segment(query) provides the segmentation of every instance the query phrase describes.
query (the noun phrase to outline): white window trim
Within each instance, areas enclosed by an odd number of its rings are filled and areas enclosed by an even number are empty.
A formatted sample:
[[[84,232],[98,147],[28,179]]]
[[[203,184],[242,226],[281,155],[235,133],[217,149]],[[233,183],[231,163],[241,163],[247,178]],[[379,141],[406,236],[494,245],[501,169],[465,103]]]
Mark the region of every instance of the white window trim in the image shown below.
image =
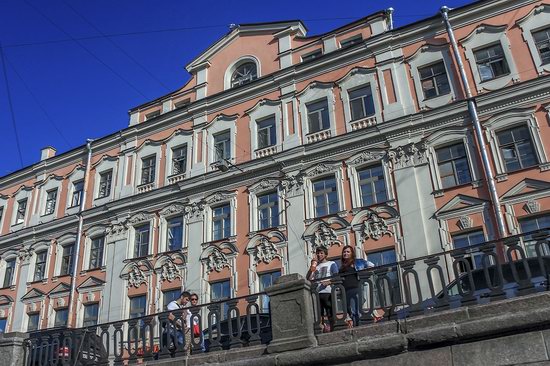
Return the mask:
[[[534,40],[532,33],[546,28],[550,27],[550,5],[546,4],[542,4],[536,7],[526,16],[518,21],[516,22],[522,30],[523,38],[527,43],[538,73],[541,75],[546,71],[550,71],[550,63],[542,65],[542,61]]]
[[[136,237],[136,233],[135,228],[144,225],[149,224],[149,237],[148,250],[147,255],[151,255],[153,252],[154,233],[155,223],[155,217],[151,214],[138,214],[129,219],[130,225],[128,225],[129,229],[128,231],[129,237],[128,243],[127,258],[138,258],[134,256],[135,251]]]
[[[95,166],[93,194],[93,205],[98,206],[102,205],[110,201],[114,198],[115,194],[115,190],[117,186],[117,172],[118,158],[114,157],[105,156],[101,159],[100,163]],[[112,177],[110,194],[108,196],[99,198],[98,195],[99,195],[100,175],[110,170],[112,171]]]
[[[362,201],[360,188],[358,171],[369,166],[381,165],[383,170],[387,196],[387,202],[392,201],[396,199],[394,192],[388,161],[385,159],[386,151],[382,149],[378,150],[371,150],[360,153],[346,160],[347,172],[350,183],[352,203],[352,207],[355,209],[362,208]]]
[[[336,180],[336,185],[338,200],[338,205],[339,207],[337,213],[331,214],[329,216],[342,214],[345,209],[344,205],[345,201],[343,185],[343,178],[344,174],[341,162],[337,162],[333,163],[321,163],[303,171],[304,178],[305,206],[306,210],[305,215],[306,219],[319,219],[315,215],[315,211],[313,195],[313,181],[333,176]]]
[[[105,258],[107,243],[107,233],[105,227],[95,226],[87,230],[86,235],[84,246],[85,247],[84,254],[84,260],[82,268],[84,271],[97,268],[90,268],[91,249],[92,241],[100,237],[104,237],[103,253],[101,266],[99,268],[103,268],[105,265]]]
[[[33,311],[29,309],[29,305],[25,310],[24,323],[23,325],[26,333],[27,329],[28,331],[29,315],[27,314],[38,314],[38,325],[37,330],[41,330],[42,320],[43,306],[43,301],[41,301],[40,309],[37,311]]]
[[[434,196],[439,197],[444,195],[444,190],[453,188],[455,187],[443,188],[438,165],[437,156],[435,151],[439,148],[459,143],[463,143],[470,171],[472,188],[480,187],[482,183],[482,177],[481,172],[477,163],[478,156],[475,148],[476,144],[471,131],[463,127],[450,127],[450,128],[436,132],[431,135],[425,140],[428,147],[428,159],[430,166],[430,174],[434,190]]]
[[[167,185],[186,178],[190,177],[192,158],[193,133],[188,131],[178,130],[170,138],[166,143],[166,153],[165,176],[165,181]],[[173,150],[185,146],[186,146],[186,170],[184,174],[174,175],[172,162],[173,154]]]
[[[330,133],[329,137],[333,137],[336,136],[335,97],[332,89],[334,84],[330,83],[325,83],[313,82],[305,88],[302,92],[298,94],[299,102],[299,109],[301,124],[302,139],[307,142],[307,136],[310,135],[329,132]],[[308,114],[307,104],[314,102],[325,100],[327,100],[330,129],[312,133],[309,132]]]
[[[65,246],[74,245],[73,250],[73,266],[77,266],[78,259],[76,255],[76,234],[66,234],[56,240],[56,254],[54,272],[54,277],[60,276],[63,252]],[[71,276],[71,273],[67,274]]]
[[[464,231],[465,232],[472,229],[481,228],[485,236],[485,240],[494,240],[494,231],[491,225],[491,214],[487,205],[483,204],[470,207],[466,207],[453,212],[440,214],[435,216],[439,223],[439,232],[442,248],[446,251],[454,249],[451,234],[459,234]],[[451,232],[448,223],[454,220],[458,220],[464,217],[470,218],[469,222],[472,223],[473,221],[470,216],[476,214],[481,214],[484,224],[481,226],[473,226],[463,227],[462,230]]]
[[[11,230],[14,231],[26,226],[27,223],[32,215],[31,212],[32,208],[31,203],[32,205],[32,192],[34,190],[30,187],[23,187],[15,196],[13,202],[13,207],[11,221]],[[22,222],[18,223],[16,222],[18,209],[19,209],[19,201],[24,200],[25,198],[27,201],[27,205],[24,218]]]
[[[251,62],[255,63],[257,70],[257,78],[261,78],[261,65],[260,61],[257,57],[250,55],[245,55],[232,62],[226,70],[224,76],[224,90],[231,89],[231,80],[233,75],[237,68],[246,63]]]
[[[45,250],[46,252],[46,264],[44,272],[44,276],[41,281],[45,283],[48,279],[49,272],[51,263],[50,257],[52,253],[53,246],[48,242],[41,241],[41,242],[35,244],[32,248],[33,252],[31,262],[30,260],[32,270],[28,271],[28,275],[27,282],[28,283],[34,282],[34,278],[36,269],[36,265],[37,257],[36,253]]]
[[[418,102],[421,109],[441,107],[457,99],[457,94],[455,88],[455,83],[452,66],[453,64],[447,45],[442,46],[426,45],[419,48],[407,61],[411,68],[410,71],[412,77],[414,81]],[[419,69],[441,62],[441,60],[444,64],[447,78],[450,87],[450,91],[448,94],[426,99],[422,87]]]
[[[382,115],[381,104],[379,98],[379,90],[378,83],[376,79],[376,69],[354,68],[340,80],[337,83],[341,90],[341,99],[343,104],[346,130],[347,133],[357,129],[356,125],[360,124],[363,121],[367,121],[368,126],[382,122]],[[351,90],[366,86],[370,85],[375,111],[374,116],[369,116],[358,120],[352,121],[351,117],[351,113],[349,93]]]
[[[67,193],[66,206],[65,215],[69,215],[78,213],[80,206],[71,207],[75,183],[82,181],[84,184],[84,179],[85,171],[83,167],[79,167],[73,171],[69,177],[69,188]],[[85,200],[84,193],[84,186],[81,196],[81,200]]]
[[[216,162],[215,157],[214,136],[229,130],[230,138],[230,157],[229,161],[233,163],[235,162],[236,150],[235,144],[236,140],[236,124],[237,116],[227,116],[222,114],[217,116],[213,121],[210,127],[207,128],[207,136],[205,150],[206,148],[208,159],[208,171],[215,171],[218,169],[212,164]]]
[[[250,218],[249,226],[251,232],[255,232],[260,231],[258,223],[259,218],[258,215],[258,197],[266,193],[275,192],[278,197],[279,213],[280,211],[279,219],[279,223],[278,227],[286,225],[286,216],[283,212],[285,205],[285,201],[283,197],[283,191],[279,180],[275,179],[264,179],[252,185],[248,188],[249,194]],[[275,228],[269,228],[269,230],[277,229]],[[264,229],[261,231],[268,230],[268,229]]]
[[[206,205],[204,210],[205,214],[204,229],[203,237],[206,238],[206,242],[210,242],[213,241],[212,228],[213,228],[212,221],[213,208],[227,204],[230,204],[231,224],[230,236],[220,240],[231,241],[236,235],[237,196],[236,192],[229,192],[219,192],[206,198],[205,201]]]
[[[254,156],[256,158],[274,154],[281,151],[282,147],[283,134],[282,129],[282,120],[281,105],[280,101],[274,101],[263,99],[256,104],[251,110],[247,111],[247,113],[250,117],[249,125],[251,133],[251,145]],[[262,149],[263,150],[258,150],[258,122],[271,116],[275,116],[276,144]]]
[[[494,161],[497,181],[503,181],[507,179],[508,172],[506,170],[505,163],[500,151],[497,136],[498,132],[511,128],[521,126],[527,126],[530,133],[532,143],[539,163],[539,167],[542,172],[550,169],[550,164],[546,155],[540,134],[538,123],[536,119],[534,109],[516,109],[493,117],[483,123],[485,130],[487,140],[488,140]]]
[[[494,90],[502,88],[512,82],[516,82],[520,81],[519,76],[513,57],[511,50],[511,45],[507,37],[506,30],[506,25],[502,26],[480,25],[466,37],[460,41],[465,50],[466,58],[468,59],[478,92],[485,90]],[[506,75],[482,82],[479,73],[474,53],[477,50],[485,48],[496,44],[500,44],[502,48],[510,73]]]
[[[12,277],[12,281],[9,283],[8,288],[14,285],[16,281],[19,269],[20,263],[17,253],[13,251],[8,251],[2,255],[0,262],[0,286],[3,286],[6,274],[7,266],[7,262],[11,260],[15,260],[15,264],[14,271]]]
[[[86,305],[97,304],[98,308],[97,323],[100,324],[102,306],[102,302],[103,296],[99,296],[98,301],[89,301],[84,299],[85,296],[89,296],[89,294],[92,294],[98,290],[93,290],[87,291],[81,293],[79,290],[79,296],[77,316],[76,322],[78,327],[83,327],[84,315],[84,309]]]
[[[152,185],[151,190],[158,187],[160,171],[161,150],[161,146],[159,143],[148,140],[143,144],[138,149],[136,153],[135,165],[134,178],[136,193],[140,192],[140,188],[147,186]],[[141,184],[141,179],[143,159],[155,155],[155,177],[154,181],[149,183]],[[147,191],[151,189],[149,189],[143,191]]]
[[[168,210],[171,207],[177,207],[177,211],[163,210],[162,209],[160,213],[159,228],[160,233],[158,253],[168,252],[168,221],[178,217],[182,219],[182,228],[183,232],[182,234],[183,238],[182,249],[187,248],[188,239],[188,235],[187,222],[185,213],[184,206],[180,204],[174,204],[167,207]]]
[[[59,204],[62,191],[61,180],[64,178],[56,176],[51,176],[40,186],[39,193],[39,202],[40,202],[38,211],[39,217],[39,222],[44,222],[52,220],[58,216]],[[45,214],[48,192],[53,190],[57,190],[56,196],[55,205],[53,212],[49,214]],[[29,206],[26,207],[29,208]]]
[[[7,213],[7,206],[8,198],[9,197],[0,195],[0,210],[2,210],[2,214],[0,218],[0,236],[2,233],[3,225],[6,219]]]

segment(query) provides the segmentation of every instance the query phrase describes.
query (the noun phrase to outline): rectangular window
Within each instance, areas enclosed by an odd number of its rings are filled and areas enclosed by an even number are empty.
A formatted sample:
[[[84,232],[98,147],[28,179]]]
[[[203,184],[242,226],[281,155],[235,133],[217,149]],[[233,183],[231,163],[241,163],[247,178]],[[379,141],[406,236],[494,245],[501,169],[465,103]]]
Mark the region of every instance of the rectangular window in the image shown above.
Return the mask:
[[[486,241],[485,236],[483,230],[470,231],[470,232],[455,234],[451,236],[454,248],[455,249],[464,248],[468,248],[482,243]],[[474,251],[468,258],[472,269],[478,268],[482,268],[482,252]],[[465,271],[465,267],[461,266],[461,271]]]
[[[328,103],[327,99],[307,104],[306,106],[308,119],[309,133],[314,133],[320,131],[325,130],[330,128],[329,112],[328,107]]]
[[[142,257],[148,255],[149,242],[150,230],[150,224],[146,224],[136,227],[135,228],[135,244],[134,257]]]
[[[67,326],[68,316],[68,308],[62,308],[60,309],[56,309],[55,312],[55,316],[54,327],[63,327]]]
[[[443,61],[442,61],[435,64],[421,68],[419,70],[420,80],[425,99],[428,99],[443,95],[450,94],[450,87],[449,82],[446,71],[445,65]]]
[[[90,250],[90,254],[89,269],[93,269],[101,267],[103,264],[103,260],[104,244],[105,236],[100,236],[102,237],[93,238],[91,242]]]
[[[314,203],[315,217],[320,217],[335,213],[339,211],[338,193],[337,195],[336,180],[334,176],[321,179],[313,182],[313,195]]]
[[[12,285],[15,271],[16,260],[15,258],[6,261],[6,266],[3,283],[3,288],[6,288]]]
[[[498,132],[497,137],[500,151],[506,167],[506,171],[510,172],[533,166],[538,164],[538,162],[528,128],[525,126],[520,126]]]
[[[226,280],[224,281],[214,282],[210,284],[211,293],[210,294],[210,301],[213,302],[223,299],[228,299],[231,297],[230,280]],[[222,309],[220,309],[222,319],[227,318],[227,314],[229,307],[227,303],[223,303]]]
[[[84,306],[83,323],[83,327],[87,327],[94,326],[98,324],[98,320],[99,304],[97,303],[93,303],[91,304],[85,304]]]
[[[279,224],[279,217],[278,196],[277,192],[271,192],[258,196],[258,229],[261,230],[278,226]]]
[[[228,131],[223,133],[215,135],[214,138],[215,161],[222,161],[231,159],[230,138],[230,132]]]
[[[181,291],[180,289],[176,289],[172,290],[169,290],[163,291],[163,308],[165,312],[169,303],[179,298]]]
[[[131,297],[130,300],[130,304],[129,317],[130,319],[142,317],[146,315],[146,295],[142,295],[140,296]]]
[[[361,196],[361,204],[363,207],[387,201],[387,193],[383,169],[381,165],[365,167],[358,171],[359,184]]]
[[[23,223],[25,219],[27,204],[27,199],[23,199],[23,200],[18,201],[18,205],[17,209],[16,218],[15,224]]]
[[[167,232],[168,250],[171,251],[181,249],[183,246],[183,217],[175,217],[167,220]]]
[[[174,104],[174,108],[177,109],[182,108],[188,106],[191,102],[190,98],[188,98],[177,102]]]
[[[550,28],[545,29],[533,32],[533,38],[541,59],[542,64],[550,63]]]
[[[44,215],[49,215],[54,213],[56,204],[57,194],[57,189],[55,189],[47,191],[46,203],[45,206]]]
[[[362,42],[362,35],[357,35],[342,41],[340,44],[342,49],[343,48],[349,47],[355,44]]]
[[[146,184],[153,183],[155,180],[156,162],[156,155],[154,155],[142,159],[141,178],[141,184]]]
[[[172,175],[177,175],[182,174],[186,172],[187,158],[187,145],[186,145],[172,149]]]
[[[275,119],[275,115],[257,122],[258,144],[258,149],[262,149],[271,146],[276,145],[276,138]]]
[[[27,314],[28,317],[27,332],[35,331],[39,329],[39,320],[40,314],[38,313],[31,313]]]
[[[78,207],[80,206],[83,192],[83,186],[84,182],[82,181],[78,181],[73,184],[73,190],[71,200],[71,207]]]
[[[7,328],[7,318],[0,318],[0,334],[2,334],[6,332]]]
[[[275,271],[271,272],[259,274],[259,291],[263,293],[266,289],[274,284],[275,280],[281,276],[281,271]],[[261,295],[260,300],[260,313],[269,313],[269,296],[265,295]]]
[[[158,111],[154,111],[150,113],[146,114],[146,120],[150,120],[158,116],[160,116],[161,112],[157,110]]]
[[[61,265],[60,276],[72,274],[73,267],[74,263],[74,244],[70,244],[72,245],[67,245],[62,247],[62,258]]]
[[[98,198],[102,198],[109,197],[111,193],[112,179],[112,170],[110,170],[100,173],[99,185],[98,194]]]
[[[471,176],[467,158],[465,148],[463,143],[452,145],[436,149],[435,151],[437,158],[439,173],[443,189],[471,182]]]
[[[373,252],[368,253],[367,257],[368,261],[372,262],[375,266],[382,266],[392,264],[397,262],[397,260],[396,253],[394,249],[387,249],[389,250],[385,250]]]
[[[47,251],[45,250],[36,253],[36,257],[35,268],[34,277],[33,281],[39,281],[44,279],[45,275],[47,256]]]
[[[526,218],[518,220],[522,233],[526,233],[544,229],[550,229],[550,215],[548,214],[538,216]],[[532,235],[527,235],[523,238],[526,254],[527,256],[532,257],[537,256],[535,247],[536,241],[534,241]],[[548,256],[545,244],[541,247],[542,251],[542,255]]]
[[[231,217],[230,204],[225,205],[212,208],[212,215],[213,213],[212,222],[212,240],[220,240],[231,236]]]
[[[501,76],[509,74],[509,68],[507,64],[501,44],[500,43],[495,45],[478,50],[474,52],[474,55],[478,69],[481,81],[483,82],[497,78]]]
[[[322,57],[322,50],[320,49],[317,50],[303,56],[302,57],[302,62],[304,62],[312,60],[320,57],[321,55]]]
[[[375,114],[374,102],[370,85],[362,87],[349,92],[351,119],[352,121],[364,118]]]

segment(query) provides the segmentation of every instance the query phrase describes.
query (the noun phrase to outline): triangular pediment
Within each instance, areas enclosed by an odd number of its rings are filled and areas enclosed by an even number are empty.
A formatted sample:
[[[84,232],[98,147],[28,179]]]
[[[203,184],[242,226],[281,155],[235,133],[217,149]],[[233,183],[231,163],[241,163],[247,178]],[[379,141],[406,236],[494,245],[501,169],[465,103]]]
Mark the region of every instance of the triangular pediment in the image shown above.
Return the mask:
[[[78,287],[79,291],[81,289],[98,287],[99,286],[103,286],[105,283],[105,281],[93,276],[91,276],[91,277],[87,279],[80,285]]]
[[[37,298],[41,298],[45,296],[45,293],[38,289],[34,288],[29,291],[23,296],[22,296],[21,300],[29,300]]]
[[[0,295],[0,306],[7,305],[11,304],[13,302],[13,298],[7,295]]]
[[[502,197],[502,199],[505,199],[519,196],[526,195],[539,191],[550,190],[550,182],[549,182],[527,178],[517,184],[505,193]]]
[[[191,72],[195,69],[207,63],[220,51],[229,47],[239,38],[243,36],[272,34],[275,39],[278,33],[288,32],[295,33],[301,36],[305,36],[307,29],[301,21],[297,20],[290,20],[292,21],[287,21],[264,23],[234,25],[231,30],[199,55],[199,56],[186,66],[187,71]]]
[[[436,211],[435,215],[436,217],[444,214],[477,207],[481,207],[489,201],[478,198],[470,196],[464,195],[459,194],[452,199],[443,206],[438,210]]]
[[[69,285],[65,283],[60,283],[49,292],[49,295],[53,295],[67,293],[70,291],[70,285]]]

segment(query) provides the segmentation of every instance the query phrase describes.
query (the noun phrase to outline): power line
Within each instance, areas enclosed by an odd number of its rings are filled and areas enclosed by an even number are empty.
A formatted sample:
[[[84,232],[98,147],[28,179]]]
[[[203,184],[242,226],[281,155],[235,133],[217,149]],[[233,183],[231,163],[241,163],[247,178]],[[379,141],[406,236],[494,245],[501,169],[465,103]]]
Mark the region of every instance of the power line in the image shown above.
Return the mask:
[[[81,18],[104,38],[121,52],[136,65],[140,68],[152,78],[160,84],[165,90],[169,91],[171,89],[167,86],[147,69],[139,62],[129,54],[113,40],[105,35],[101,30],[92,23],[72,6],[68,2],[64,1],[62,2],[68,7],[76,14]]]
[[[97,56],[89,49],[80,42],[73,37],[67,32],[59,26],[50,18],[27,0],[24,0],[25,3],[32,8],[43,17],[51,24],[56,28],[63,33],[78,45],[96,60],[108,69],[116,76],[136,92],[144,98],[146,99],[149,98],[145,95],[137,88],[125,78],[117,72],[111,67],[103,61]]]
[[[46,118],[50,123],[54,129],[60,136],[66,144],[69,149],[73,146],[64,135],[53,120],[39,101],[35,94],[32,91],[28,85],[24,80],[15,67],[7,58],[5,55],[5,60],[19,79],[27,91],[31,96],[39,108],[44,114]]]
[[[21,168],[23,168],[23,162],[21,149],[19,136],[17,128],[16,122],[13,105],[9,83],[6,67],[6,61],[5,61],[3,48],[0,42],[0,58],[2,62],[2,68],[6,87],[8,103],[15,137],[18,154],[20,162]]]

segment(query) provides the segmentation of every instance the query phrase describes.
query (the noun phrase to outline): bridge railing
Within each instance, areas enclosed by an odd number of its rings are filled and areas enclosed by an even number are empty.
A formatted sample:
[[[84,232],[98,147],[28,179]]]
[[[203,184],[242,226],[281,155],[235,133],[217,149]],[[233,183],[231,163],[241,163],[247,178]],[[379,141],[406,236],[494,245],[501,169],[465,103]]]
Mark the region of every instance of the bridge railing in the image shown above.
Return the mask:
[[[354,276],[353,281],[347,281],[344,273],[313,281],[312,292],[316,332],[345,328],[351,326],[393,319],[403,319],[409,317],[467,305],[478,304],[549,290],[550,258],[549,232],[543,230],[509,237],[502,240],[491,241],[468,247],[376,267],[367,268],[349,275]],[[326,307],[327,285],[330,293],[330,307]]]
[[[269,342],[271,338],[271,322],[269,312],[260,312],[266,309],[267,293],[259,293],[235,298],[228,298],[206,304],[129,319],[82,328],[65,328],[44,330],[30,334],[26,342],[27,352],[26,366],[64,365],[120,365],[135,364],[150,360],[182,356],[192,353],[198,353],[256,345]]]

